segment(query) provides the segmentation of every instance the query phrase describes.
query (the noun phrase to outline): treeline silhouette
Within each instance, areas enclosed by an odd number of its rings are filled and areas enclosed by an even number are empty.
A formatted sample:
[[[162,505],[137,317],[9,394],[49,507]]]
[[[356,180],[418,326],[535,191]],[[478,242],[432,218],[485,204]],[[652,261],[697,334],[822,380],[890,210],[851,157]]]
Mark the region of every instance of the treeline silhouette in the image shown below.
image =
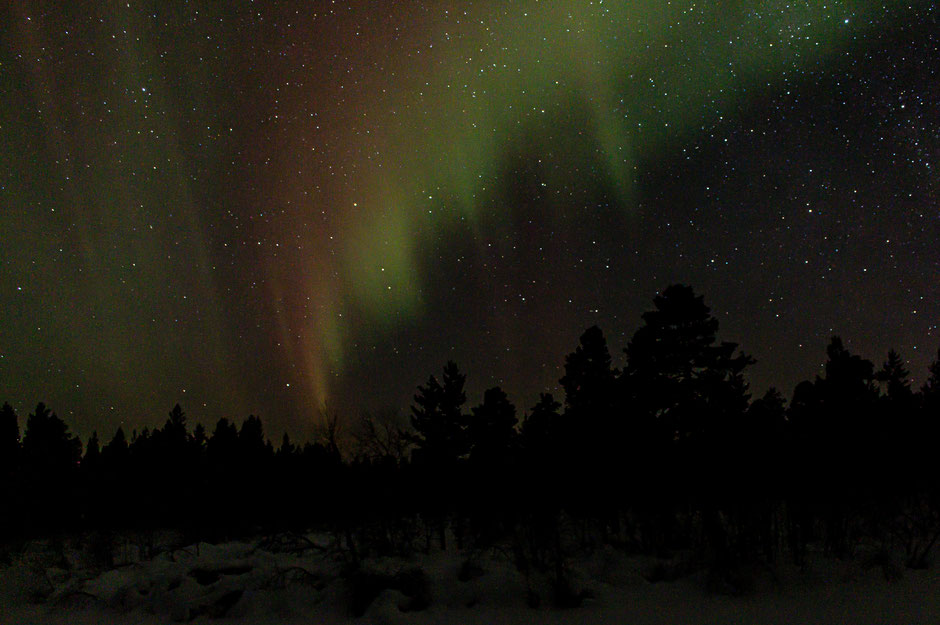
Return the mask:
[[[351,558],[437,548],[478,552],[494,546],[507,547],[520,570],[549,572],[559,585],[558,596],[565,598],[566,558],[572,551],[606,545],[663,556],[682,551],[713,570],[719,583],[733,583],[735,568],[754,562],[771,563],[785,555],[802,564],[811,544],[837,558],[850,558],[861,545],[905,553],[907,566],[926,567],[940,532],[940,482],[934,460],[940,416],[940,352],[922,389],[913,390],[901,357],[891,350],[881,367],[849,352],[837,336],[829,342],[824,374],[797,386],[789,403],[775,388],[752,400],[744,374],[754,360],[717,336],[718,322],[689,286],[671,285],[658,295],[625,349],[624,368],[615,367],[601,329],[589,327],[565,361],[561,401],[546,393],[522,416],[500,387],[485,390],[481,403],[468,410],[464,375],[452,361],[417,389],[408,422],[395,412],[363,416],[353,431],[354,446],[341,452],[335,416],[318,440],[295,446],[285,433],[277,448],[266,438],[261,419],[251,415],[239,425],[222,418],[210,433],[201,424],[191,428],[178,404],[161,427],[128,435],[120,427],[104,446],[94,434],[83,447],[61,419],[41,402],[29,416],[21,439],[16,415],[8,403],[0,411],[0,524],[7,541],[64,531],[177,530],[188,540],[216,540],[251,532],[274,532],[317,527],[333,531]]]

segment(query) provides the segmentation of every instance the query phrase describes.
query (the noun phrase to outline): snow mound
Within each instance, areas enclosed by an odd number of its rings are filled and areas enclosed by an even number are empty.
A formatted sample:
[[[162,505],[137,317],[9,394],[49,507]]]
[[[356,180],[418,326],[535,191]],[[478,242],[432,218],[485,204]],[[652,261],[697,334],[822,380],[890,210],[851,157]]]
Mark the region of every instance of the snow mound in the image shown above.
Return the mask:
[[[252,543],[196,544],[103,571],[77,567],[41,545],[27,549],[0,573],[0,624],[13,623],[80,625],[98,623],[236,622],[245,625],[358,622],[394,625],[400,623],[586,623],[778,623],[801,622],[828,623],[940,622],[940,573],[932,570],[901,570],[896,560],[875,551],[849,563],[814,555],[800,568],[784,563],[720,575],[704,570],[693,570],[681,554],[669,560],[627,554],[610,546],[571,559],[565,565],[565,589],[552,576],[541,572],[520,573],[505,553],[434,552],[406,558],[372,558],[353,564],[324,538],[285,535]],[[571,609],[558,609],[558,595],[568,593]],[[732,584],[731,591],[722,590],[720,584]],[[746,586],[749,593],[736,592]]]

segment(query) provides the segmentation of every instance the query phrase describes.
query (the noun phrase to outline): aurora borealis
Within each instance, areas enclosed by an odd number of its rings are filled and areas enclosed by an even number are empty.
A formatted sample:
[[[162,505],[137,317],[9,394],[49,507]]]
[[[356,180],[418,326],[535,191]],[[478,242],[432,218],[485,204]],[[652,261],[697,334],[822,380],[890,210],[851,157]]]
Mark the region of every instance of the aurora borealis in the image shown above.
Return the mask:
[[[467,374],[473,404],[485,387],[500,383],[521,408],[534,404],[539,391],[556,390],[564,359],[585,327],[597,323],[606,333],[615,363],[655,293],[671,282],[691,283],[722,321],[721,334],[758,359],[750,381],[756,391],[775,383],[788,395],[797,381],[818,373],[829,335],[842,334],[850,350],[880,363],[890,346],[900,350],[918,381],[940,345],[940,207],[936,172],[940,150],[940,28],[934,3],[814,2],[387,2],[12,3],[0,12],[0,394],[24,413],[40,399],[68,417],[79,431],[155,423],[178,400],[195,421],[259,413],[273,428],[305,432],[324,401],[345,414],[391,405],[405,408],[416,385],[453,358]]]

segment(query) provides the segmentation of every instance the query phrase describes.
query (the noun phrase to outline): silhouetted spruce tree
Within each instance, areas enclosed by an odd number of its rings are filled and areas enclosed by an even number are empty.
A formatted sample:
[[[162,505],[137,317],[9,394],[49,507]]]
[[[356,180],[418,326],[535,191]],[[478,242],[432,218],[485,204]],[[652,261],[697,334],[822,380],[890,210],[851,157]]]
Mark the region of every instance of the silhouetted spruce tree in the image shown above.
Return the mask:
[[[9,403],[4,403],[0,411],[0,539],[18,532],[19,521],[18,516],[21,511],[17,509],[21,495],[16,476],[20,459],[20,448],[19,431],[17,415]]]
[[[462,412],[462,407],[466,400],[464,389],[465,377],[454,362],[450,361],[445,365],[441,383],[432,375],[425,386],[419,386],[412,407],[411,422],[415,432],[413,441],[417,447],[414,451],[414,462],[436,466],[451,466],[466,456],[469,451],[469,440],[467,430],[467,418]]]
[[[162,429],[154,430],[153,435],[154,452],[159,462],[166,464],[167,477],[166,482],[176,482],[172,487],[176,490],[176,498],[180,495],[180,482],[188,482],[187,475],[194,469],[195,461],[195,452],[192,445],[191,435],[188,431],[187,417],[178,402],[168,414],[168,417]]]
[[[535,453],[539,454],[543,452],[553,453],[557,450],[556,446],[560,438],[560,412],[561,404],[555,400],[551,393],[542,393],[538,402],[524,418],[521,429],[522,443],[528,454]]]
[[[770,387],[763,396],[753,401],[748,410],[750,415],[749,426],[755,433],[755,437],[764,444],[781,440],[785,436],[786,420],[786,399],[776,387]]]
[[[152,430],[146,426],[139,431],[133,430],[129,446],[129,457],[130,471],[133,476],[134,494],[132,501],[136,508],[128,515],[137,528],[152,531],[165,523],[167,511],[163,504],[166,493],[167,475],[164,464],[167,460],[162,453],[163,447],[162,432],[158,429]]]
[[[735,477],[736,486],[733,495],[737,503],[736,519],[738,523],[737,547],[740,555],[745,558],[760,557],[766,562],[772,562],[777,556],[783,518],[779,504],[784,498],[792,469],[788,465],[789,435],[786,417],[786,400],[776,388],[770,387],[764,395],[752,402],[741,423],[735,427],[739,430],[735,438],[742,451],[739,457],[742,469]]]
[[[883,384],[885,398],[893,402],[898,402],[902,404],[907,404],[913,400],[913,393],[911,386],[910,373],[906,368],[903,360],[897,351],[893,349],[888,351],[887,359],[883,364],[881,369],[876,373],[875,378],[878,382]]]
[[[150,497],[150,492],[143,493],[139,487],[134,487],[137,476],[137,472],[132,467],[128,443],[123,428],[119,426],[111,439],[102,449],[100,455],[101,469],[96,487],[100,492],[98,518],[101,525],[106,528],[130,527],[140,506],[136,500],[142,497]]]
[[[668,287],[654,298],[655,309],[642,314],[644,325],[637,330],[626,349],[628,363],[624,377],[628,384],[630,398],[658,423],[659,436],[676,441],[700,438],[708,432],[720,431],[718,420],[741,414],[747,408],[749,396],[742,375],[745,368],[755,360],[741,353],[735,354],[737,343],[717,342],[718,320],[713,317],[702,296],[696,296],[691,287],[677,284]]]
[[[937,521],[940,517],[940,474],[936,469],[936,441],[940,439],[940,349],[936,357],[929,365],[927,379],[920,389],[917,432],[920,439],[910,452],[914,457],[913,467],[918,477],[917,481],[921,488],[921,505],[914,507],[912,517],[928,521],[921,526],[928,528],[929,532],[937,533]],[[928,541],[921,551],[921,561],[926,563],[935,544]],[[914,558],[909,556],[909,566],[922,564]],[[931,540],[937,540],[935,536],[931,536]]]
[[[247,521],[260,522],[263,516],[268,510],[270,504],[264,484],[271,478],[269,461],[274,452],[265,442],[262,420],[258,417],[251,414],[242,424],[238,436],[238,471],[232,477],[239,483],[239,487],[254,501],[259,505],[247,508],[243,513]]]
[[[833,335],[826,351],[828,359],[825,365],[825,377],[820,382],[825,395],[841,401],[862,402],[869,402],[877,397],[877,390],[874,385],[874,366],[872,362],[861,357],[850,353],[844,346],[842,339]]]
[[[508,462],[516,444],[516,426],[518,422],[515,407],[509,400],[505,392],[499,386],[485,390],[483,403],[473,408],[468,430],[470,438],[470,461],[485,465],[503,465]]]
[[[786,459],[788,433],[786,415],[786,400],[776,388],[771,387],[759,398],[752,402],[740,423],[736,425],[735,439],[742,449],[740,459],[743,466],[750,468],[740,476],[740,483],[744,494],[750,493],[777,497],[781,495],[782,483],[786,470]]]
[[[581,336],[577,348],[565,358],[565,374],[559,381],[565,392],[565,404],[566,412],[579,415],[583,418],[598,420],[609,417],[612,399],[613,385],[617,372],[611,365],[611,359],[605,337],[598,326],[590,326]]]
[[[240,448],[240,454],[243,460],[249,460],[254,463],[260,462],[265,453],[265,442],[262,422],[260,418],[250,414],[249,417],[243,422],[238,435],[238,440]]]
[[[17,415],[11,405],[5,402],[0,410],[0,480],[4,480],[14,473],[19,461],[20,451],[20,443],[18,421]]]
[[[515,498],[510,496],[517,489],[509,477],[515,473],[513,462],[517,448],[516,409],[502,388],[494,387],[484,391],[483,403],[472,408],[468,430],[470,441],[469,470],[469,485],[473,493],[470,503],[473,508],[469,515],[474,526],[475,540],[478,546],[492,544],[501,531],[500,522],[508,520]]]
[[[803,566],[808,544],[817,537],[816,522],[821,506],[820,500],[823,489],[818,481],[822,470],[822,454],[825,447],[819,438],[822,401],[817,378],[817,384],[804,379],[795,387],[787,410],[787,420],[790,437],[786,458],[786,473],[785,496],[787,515],[787,542],[795,564]]]
[[[624,401],[632,408],[634,472],[644,475],[642,498],[651,504],[659,518],[644,530],[650,535],[647,545],[657,550],[672,540],[670,502],[663,500],[662,493],[674,493],[673,497],[683,495],[699,506],[709,546],[723,555],[715,560],[728,558],[728,537],[722,532],[718,512],[735,488],[739,488],[741,444],[732,425],[740,423],[748,407],[749,396],[742,372],[754,359],[737,351],[737,343],[717,341],[718,322],[704,302],[688,285],[672,284],[653,299],[655,309],[642,314],[643,324],[634,334],[626,349],[627,367],[621,377]]]
[[[609,517],[609,509],[618,505],[614,498],[602,492],[617,470],[623,456],[621,452],[623,443],[619,422],[615,421],[614,404],[614,383],[618,372],[611,365],[611,357],[602,331],[595,325],[583,331],[575,351],[565,357],[565,374],[559,381],[565,392],[565,410],[562,423],[567,445],[566,454],[556,460],[565,464],[565,484],[559,484],[562,497],[570,501],[581,515],[599,513]]]
[[[208,437],[204,426],[202,423],[198,423],[193,430],[191,441],[198,453],[204,453],[208,441]]]
[[[467,430],[467,419],[461,410],[467,398],[464,391],[465,377],[454,362],[450,361],[444,367],[441,383],[432,375],[425,386],[419,386],[412,407],[411,422],[415,432],[410,438],[416,446],[412,453],[412,460],[421,477],[422,488],[428,493],[422,507],[429,526],[436,526],[440,547],[445,550],[447,519],[454,505],[454,491],[461,488],[462,476],[459,471],[459,465],[469,452],[469,438]],[[428,534],[428,548],[430,545],[430,534]]]
[[[560,413],[561,405],[551,393],[541,393],[539,400],[525,417],[522,424],[520,437],[524,461],[530,476],[526,490],[531,492],[540,498],[550,493],[554,499],[559,500],[558,488],[561,471],[568,469],[562,467],[559,461],[566,449],[568,444]]]
[[[187,429],[187,421],[186,416],[179,403],[177,403],[170,412],[162,430],[160,436],[163,440],[163,444],[167,446],[168,455],[182,454],[187,444],[189,436]]]
[[[184,446],[185,460],[181,469],[185,472],[184,481],[186,486],[183,492],[184,499],[181,503],[181,513],[177,527],[183,531],[185,540],[198,543],[212,535],[212,515],[210,507],[211,500],[205,496],[211,485],[207,454],[208,436],[203,423],[197,423],[186,437]]]
[[[885,462],[885,477],[895,490],[903,485],[910,487],[917,478],[915,465],[921,452],[921,443],[925,434],[922,427],[922,421],[916,409],[916,398],[911,388],[910,374],[898,352],[892,349],[887,353],[887,358],[875,375],[875,379],[883,389],[877,422],[870,433],[869,445],[872,453],[882,452]]]
[[[126,471],[126,463],[128,459],[128,445],[123,428],[119,426],[111,440],[101,451],[102,461],[107,467],[109,471],[115,472],[122,472]]]
[[[85,451],[80,464],[80,493],[78,497],[81,507],[81,516],[86,526],[99,527],[102,521],[100,516],[103,511],[103,500],[106,495],[101,489],[102,476],[101,451],[97,431],[94,429],[85,446]]]
[[[159,517],[163,524],[180,527],[193,519],[194,505],[203,498],[197,492],[198,483],[193,479],[199,463],[198,452],[192,442],[188,429],[187,416],[178,403],[173,406],[163,427],[153,433],[153,469],[160,475],[154,486],[154,491],[163,503]]]
[[[300,460],[300,454],[297,446],[293,444],[288,433],[284,431],[281,444],[273,454],[271,462],[273,476],[270,483],[266,486],[270,491],[273,524],[274,528],[284,530],[291,528],[299,528],[302,523],[310,523],[310,518],[302,518],[301,509],[305,503],[302,498],[296,497],[296,481],[306,479]]]
[[[937,357],[929,366],[927,379],[921,390],[925,405],[936,414],[940,418],[940,349],[938,349]]]
[[[827,348],[827,361],[825,365],[825,378],[818,381],[824,406],[824,429],[822,438],[834,451],[838,446],[847,444],[850,455],[842,465],[851,475],[861,477],[860,472],[875,451],[872,447],[884,439],[883,423],[878,423],[875,411],[878,392],[875,382],[874,366],[871,361],[850,353],[844,346],[841,338],[834,336]],[[841,470],[836,467],[830,467],[834,471]]]
[[[28,417],[22,445],[25,486],[24,491],[27,495],[27,505],[32,517],[30,523],[33,530],[67,527],[77,520],[77,502],[75,498],[75,486],[77,482],[77,472],[82,452],[82,445],[78,438],[70,433],[67,425],[41,401]]]
[[[84,456],[81,461],[82,467],[92,470],[97,470],[100,462],[100,455],[101,451],[97,431],[94,429],[86,444]]]
[[[570,474],[570,464],[559,462],[569,451],[569,441],[562,427],[561,404],[549,393],[542,393],[538,401],[524,418],[521,429],[522,464],[518,492],[520,512],[520,521],[517,528],[517,541],[522,538],[521,553],[529,560],[546,563],[554,557],[556,562],[560,562],[559,513],[564,506],[570,504],[570,493],[563,492],[562,484],[566,484]]]
[[[236,426],[223,416],[218,421],[210,438],[207,443],[207,451],[212,466],[223,470],[227,469],[237,462],[238,432]]]
[[[139,451],[139,448],[147,446],[149,443],[151,435],[149,427],[145,426],[138,432],[135,428],[132,432],[129,447],[136,455]]]
[[[242,491],[236,476],[239,474],[239,446],[238,431],[235,425],[223,416],[218,421],[207,443],[207,460],[209,468],[208,482],[210,486],[208,494],[211,501],[208,522],[213,522],[221,533],[241,524]]]
[[[29,415],[22,445],[24,459],[33,470],[59,472],[77,469],[81,456],[82,446],[78,438],[71,434],[67,425],[41,401],[37,406],[35,412]]]
[[[940,350],[938,350],[936,359],[929,365],[927,378],[920,391],[921,409],[920,419],[925,436],[925,440],[933,441],[940,438]],[[935,478],[936,483],[940,481]]]
[[[804,499],[809,495],[808,489],[818,484],[814,479],[821,471],[822,453],[826,446],[822,439],[822,429],[823,409],[818,375],[816,382],[802,381],[795,386],[787,411],[787,418],[792,441],[788,462],[791,467],[791,492],[799,492]]]
[[[277,453],[278,457],[288,457],[294,454],[296,450],[295,446],[293,445],[287,432],[285,432],[282,438],[282,442],[276,453]]]
[[[320,522],[328,522],[335,530],[341,524],[339,520],[348,518],[349,510],[345,509],[340,499],[341,496],[351,496],[356,493],[343,493],[344,468],[341,457],[325,436],[313,443],[306,441],[298,455],[298,462],[304,480],[318,485],[318,496],[316,500],[301,502],[301,512],[308,518],[312,518]]]
[[[529,506],[543,508],[561,504],[562,495],[559,491],[563,478],[569,467],[560,462],[567,450],[568,442],[562,424],[562,418],[560,414],[561,405],[551,393],[542,393],[539,400],[525,417],[521,427],[520,441],[524,475],[523,480],[524,486],[520,495],[527,501]]]
[[[857,510],[875,489],[881,489],[884,481],[885,465],[873,461],[883,440],[893,436],[880,429],[890,424],[880,423],[877,417],[878,391],[874,383],[874,366],[872,362],[849,352],[839,337],[834,335],[826,349],[825,377],[817,377],[814,383],[804,382],[796,387],[788,415],[796,438],[794,449],[794,476],[804,501],[824,523],[826,549],[841,559],[851,554],[854,523],[858,522]],[[811,531],[804,527],[804,533]]]

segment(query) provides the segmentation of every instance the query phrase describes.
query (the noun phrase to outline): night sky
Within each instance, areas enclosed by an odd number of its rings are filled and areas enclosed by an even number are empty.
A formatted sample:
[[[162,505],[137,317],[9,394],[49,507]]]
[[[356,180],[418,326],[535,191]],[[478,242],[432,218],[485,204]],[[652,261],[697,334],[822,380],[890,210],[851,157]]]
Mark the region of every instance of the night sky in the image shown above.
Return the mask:
[[[24,416],[42,399],[82,434],[160,424],[177,401],[195,422],[260,414],[270,435],[309,433],[320,404],[346,415],[391,406],[406,409],[416,386],[453,358],[468,375],[469,402],[477,405],[485,387],[500,384],[521,409],[534,405],[540,391],[557,391],[564,359],[586,327],[597,323],[606,333],[615,364],[656,293],[672,282],[691,283],[721,321],[720,338],[736,341],[759,361],[748,374],[755,393],[775,384],[789,397],[796,382],[820,373],[829,336],[841,334],[850,350],[880,364],[891,346],[901,351],[918,386],[940,343],[940,12],[933,2],[572,2],[247,2],[51,3],[20,0],[0,11],[0,394]]]

